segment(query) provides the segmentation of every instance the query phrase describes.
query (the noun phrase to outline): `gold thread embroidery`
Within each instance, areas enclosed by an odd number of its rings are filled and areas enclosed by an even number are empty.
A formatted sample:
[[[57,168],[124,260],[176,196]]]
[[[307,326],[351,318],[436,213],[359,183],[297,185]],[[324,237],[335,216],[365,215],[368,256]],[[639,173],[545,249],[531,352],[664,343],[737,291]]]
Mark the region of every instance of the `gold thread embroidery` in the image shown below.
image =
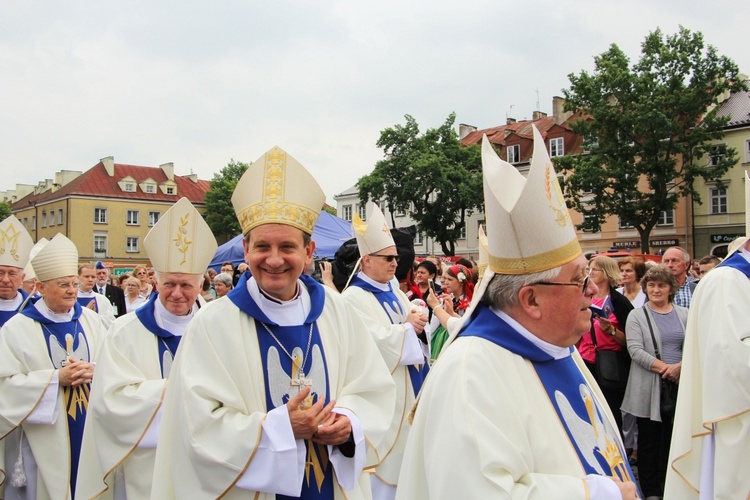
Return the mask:
[[[4,255],[6,250],[6,242],[10,244],[9,252],[15,261],[18,261],[20,258],[18,254],[18,241],[20,234],[12,223],[5,231],[0,230],[0,255]]]
[[[569,263],[582,253],[578,240],[574,238],[573,240],[559,248],[546,252],[531,256],[526,256],[515,258],[503,258],[490,255],[488,260],[490,268],[495,272],[501,274],[528,274],[551,269]]]
[[[189,222],[190,213],[189,212],[180,218],[180,222],[177,231],[177,235],[173,240],[180,253],[182,253],[183,257],[180,265],[184,264],[187,259],[187,253],[193,241],[188,240],[186,227]]]
[[[563,227],[567,225],[570,221],[566,206],[564,208],[564,198],[562,194],[562,191],[556,178],[551,182],[550,175],[551,170],[548,165],[545,171],[545,187],[546,195],[550,203],[550,207],[555,213],[556,217],[555,219],[558,224]],[[555,206],[552,198],[553,194],[554,189],[555,201],[557,206]]]

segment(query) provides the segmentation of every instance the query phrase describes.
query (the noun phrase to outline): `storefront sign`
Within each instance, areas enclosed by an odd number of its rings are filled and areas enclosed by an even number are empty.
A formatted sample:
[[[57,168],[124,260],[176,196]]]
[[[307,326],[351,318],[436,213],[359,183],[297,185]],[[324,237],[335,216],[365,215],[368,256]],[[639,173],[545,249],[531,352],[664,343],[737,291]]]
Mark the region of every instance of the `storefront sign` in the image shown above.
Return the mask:
[[[651,246],[677,246],[678,244],[678,240],[676,239],[662,239],[658,240],[651,240],[650,243]]]
[[[710,236],[710,241],[715,244],[722,243],[730,243],[740,236],[745,236],[741,234],[716,234]]]

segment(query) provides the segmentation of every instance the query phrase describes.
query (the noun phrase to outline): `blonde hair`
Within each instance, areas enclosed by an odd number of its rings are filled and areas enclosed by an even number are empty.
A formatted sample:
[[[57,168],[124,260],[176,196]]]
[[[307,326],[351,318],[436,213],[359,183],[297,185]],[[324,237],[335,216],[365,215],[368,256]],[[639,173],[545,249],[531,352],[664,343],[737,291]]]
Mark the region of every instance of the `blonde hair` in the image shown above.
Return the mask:
[[[589,266],[594,263],[604,272],[608,279],[610,288],[615,287],[619,283],[620,277],[619,268],[617,262],[613,258],[606,256],[598,256],[591,259]]]

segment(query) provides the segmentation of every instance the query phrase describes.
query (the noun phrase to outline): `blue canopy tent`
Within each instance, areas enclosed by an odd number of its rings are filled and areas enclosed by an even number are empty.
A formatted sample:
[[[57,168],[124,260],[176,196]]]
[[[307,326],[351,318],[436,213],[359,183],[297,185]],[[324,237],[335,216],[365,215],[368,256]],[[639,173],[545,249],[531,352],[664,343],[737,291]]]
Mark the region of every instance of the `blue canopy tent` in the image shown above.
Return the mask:
[[[316,259],[326,258],[333,259],[336,252],[343,243],[352,237],[351,225],[352,224],[326,212],[322,211],[317,221],[312,237],[316,244],[314,255]],[[244,255],[242,243],[242,235],[240,234],[218,247],[209,267],[218,270],[223,262],[232,262],[235,267],[244,260]]]

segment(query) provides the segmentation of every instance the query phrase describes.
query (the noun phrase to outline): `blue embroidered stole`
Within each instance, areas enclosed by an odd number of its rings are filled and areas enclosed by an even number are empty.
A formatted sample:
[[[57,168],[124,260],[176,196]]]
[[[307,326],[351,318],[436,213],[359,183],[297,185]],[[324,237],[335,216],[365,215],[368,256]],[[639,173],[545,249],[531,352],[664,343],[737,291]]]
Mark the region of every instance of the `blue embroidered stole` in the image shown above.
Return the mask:
[[[730,267],[738,270],[750,278],[750,263],[741,255],[739,250],[738,250],[722,262],[717,267],[723,266],[726,267]]]
[[[311,310],[303,325],[293,326],[280,326],[268,318],[246,289],[249,272],[241,277],[236,286],[227,296],[235,305],[254,320],[265,377],[266,408],[270,410],[285,404],[302,389],[304,385],[295,385],[301,374],[312,383],[310,395],[303,404],[312,406],[321,398],[327,405],[330,401],[330,391],[325,351],[317,324],[325,303],[325,290],[314,280],[305,274],[300,278],[310,295]],[[317,444],[308,439],[306,443],[306,458],[305,471],[300,498],[311,499],[334,499],[334,487],[333,468],[330,463],[326,446]],[[277,494],[276,499],[293,498]],[[269,333],[264,324],[268,327],[277,340]],[[309,352],[308,341],[311,337]]]
[[[531,362],[586,473],[618,477],[624,481],[634,481],[634,476],[619,441],[619,431],[612,425],[602,409],[602,405],[597,399],[571,356],[556,360],[518,333],[506,322],[480,303],[459,337],[479,337],[489,341]]]
[[[146,329],[152,333],[157,337],[158,353],[159,361],[163,378],[168,378],[171,368],[171,364],[177,352],[182,336],[175,335],[159,326],[156,321],[155,316],[155,303],[158,298],[158,293],[152,293],[144,304],[135,311],[136,316]]]
[[[49,355],[53,365],[57,369],[63,368],[68,362],[69,357],[91,363],[91,351],[86,334],[79,321],[82,314],[82,307],[76,302],[71,321],[60,323],[53,322],[46,318],[34,307],[26,307],[21,313],[41,324]],[[71,475],[70,479],[71,491],[75,491],[81,444],[90,393],[90,384],[86,383],[75,387],[62,387],[64,408],[67,415],[70,448],[71,470]]]
[[[356,276],[350,281],[350,286],[354,286],[372,293],[375,298],[384,310],[392,324],[402,324],[407,315],[407,311],[404,311],[403,307],[398,297],[393,291],[390,282],[388,284],[388,291],[382,290]],[[408,370],[415,396],[418,394],[425,379],[429,371],[429,365],[426,358],[423,364],[408,365]]]
[[[98,304],[95,297],[80,297],[80,295],[77,299],[78,304],[79,304],[84,308],[88,307],[92,301],[94,305],[92,310],[97,313],[99,312],[98,309]]]
[[[17,309],[10,311],[0,311],[0,328],[11,318],[19,311]],[[23,290],[19,289],[18,291],[21,295],[21,305],[25,301],[28,295]],[[28,303],[27,306],[28,308]]]

